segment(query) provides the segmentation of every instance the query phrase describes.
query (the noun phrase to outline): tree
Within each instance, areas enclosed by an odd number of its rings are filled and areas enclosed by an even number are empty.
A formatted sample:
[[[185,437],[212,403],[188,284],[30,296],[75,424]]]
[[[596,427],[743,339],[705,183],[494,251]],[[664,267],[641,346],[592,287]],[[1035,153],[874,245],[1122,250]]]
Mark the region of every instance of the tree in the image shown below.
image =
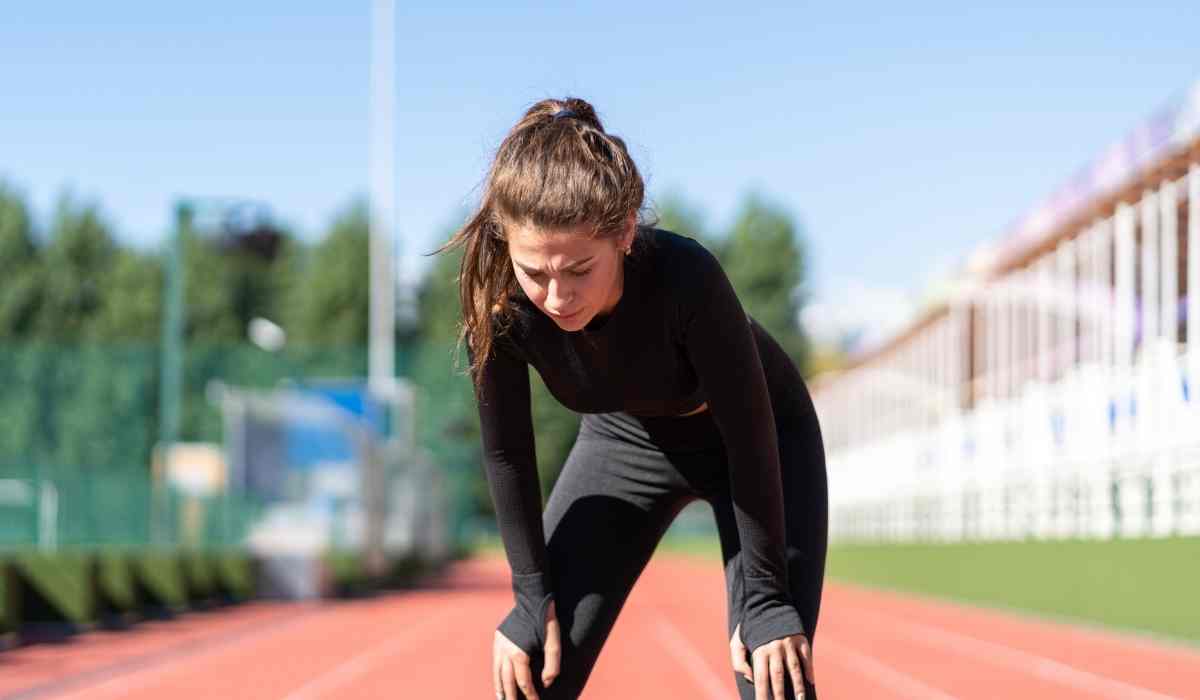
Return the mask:
[[[27,337],[32,331],[42,302],[42,278],[40,261],[28,208],[22,196],[10,187],[0,181],[0,340]]]
[[[28,208],[22,196],[14,189],[0,180],[0,271],[5,279],[22,266],[27,265],[36,259],[37,251],[33,236],[32,223]]]
[[[136,343],[153,346],[158,343],[161,335],[162,305],[164,278],[162,262],[160,256],[124,249],[117,252],[111,273],[107,277],[107,288],[104,294],[106,302],[91,322],[91,340],[113,343]]]
[[[791,216],[780,208],[767,202],[759,194],[751,193],[743,201],[724,245],[722,264],[746,311],[776,339],[802,371],[807,373],[810,349],[808,341],[799,324],[798,312],[805,300],[805,256],[801,241]]]
[[[295,288],[290,317],[285,324],[289,334],[301,343],[365,347],[368,340],[369,326],[369,299],[370,261],[369,214],[366,201],[359,198],[337,215],[325,237],[312,251],[304,267],[303,282]]]
[[[707,216],[699,206],[687,199],[685,195],[676,190],[671,190],[658,199],[654,211],[657,221],[656,227],[695,239],[720,259],[723,255],[723,241],[713,233],[707,221]]]
[[[184,235],[180,243],[183,261],[185,337],[189,347],[239,342],[245,338],[246,328],[234,312],[235,278],[227,257],[214,243],[210,236],[192,232]]]
[[[75,342],[87,339],[93,321],[100,315],[106,302],[105,295],[117,251],[109,226],[94,203],[77,203],[69,193],[64,193],[58,200],[50,231],[49,240],[43,254],[43,296],[33,333],[41,339]]]
[[[428,268],[418,290],[418,333],[427,342],[454,343],[458,336],[461,319],[461,307],[459,295],[458,278],[463,252],[461,248],[437,254]],[[448,226],[439,240],[448,240],[458,226]],[[455,218],[465,220],[465,214]]]

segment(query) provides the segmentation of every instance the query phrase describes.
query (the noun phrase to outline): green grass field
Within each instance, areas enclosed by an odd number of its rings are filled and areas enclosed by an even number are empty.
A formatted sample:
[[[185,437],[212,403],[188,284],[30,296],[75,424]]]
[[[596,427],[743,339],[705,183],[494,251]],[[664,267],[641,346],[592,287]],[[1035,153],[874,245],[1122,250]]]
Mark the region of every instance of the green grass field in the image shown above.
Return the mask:
[[[1059,620],[1136,632],[1200,646],[1200,607],[1196,593],[1200,579],[1200,537],[1139,540],[969,543],[942,545],[846,545],[830,547],[826,576],[831,580],[973,604]],[[719,546],[714,536],[667,535],[657,553],[693,556],[720,563]],[[502,552],[498,540],[491,539],[478,544],[485,551]]]

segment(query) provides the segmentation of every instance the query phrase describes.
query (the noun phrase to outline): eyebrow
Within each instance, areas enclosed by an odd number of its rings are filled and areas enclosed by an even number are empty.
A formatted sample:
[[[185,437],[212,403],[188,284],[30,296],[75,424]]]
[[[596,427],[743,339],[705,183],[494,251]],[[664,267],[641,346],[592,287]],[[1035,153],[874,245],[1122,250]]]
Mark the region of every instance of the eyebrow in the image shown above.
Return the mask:
[[[595,256],[590,256],[584,259],[568,264],[561,269],[564,271],[573,269],[583,265],[592,260]],[[531,275],[536,274],[540,274],[542,271],[538,269],[526,267],[526,266],[520,263],[516,263],[522,270]]]

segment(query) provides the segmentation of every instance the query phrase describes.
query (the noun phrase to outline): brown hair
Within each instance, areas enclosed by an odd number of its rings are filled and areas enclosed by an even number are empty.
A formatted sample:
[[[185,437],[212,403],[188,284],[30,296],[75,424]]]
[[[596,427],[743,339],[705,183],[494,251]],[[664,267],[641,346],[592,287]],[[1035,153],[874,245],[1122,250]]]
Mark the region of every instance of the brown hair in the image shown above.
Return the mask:
[[[596,236],[615,236],[621,232],[631,212],[640,212],[644,201],[644,183],[621,138],[606,133],[592,106],[581,98],[545,99],[531,106],[502,141],[487,175],[479,209],[438,252],[462,246],[464,250],[458,281],[463,314],[459,342],[467,341],[471,356],[470,372],[477,388],[480,368],[491,353],[495,339],[507,329],[512,320],[509,298],[518,288],[508,253],[505,224],[516,224],[541,229],[562,229],[586,225],[592,227]]]

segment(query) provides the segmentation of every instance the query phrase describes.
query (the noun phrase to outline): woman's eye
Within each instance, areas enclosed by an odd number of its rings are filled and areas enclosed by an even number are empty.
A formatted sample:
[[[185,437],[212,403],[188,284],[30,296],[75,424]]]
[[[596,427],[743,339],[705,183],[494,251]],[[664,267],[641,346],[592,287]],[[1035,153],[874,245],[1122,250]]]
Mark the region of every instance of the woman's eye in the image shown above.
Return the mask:
[[[575,277],[581,277],[585,276],[590,273],[592,268],[589,268],[585,270],[575,270],[570,272],[571,275]]]

